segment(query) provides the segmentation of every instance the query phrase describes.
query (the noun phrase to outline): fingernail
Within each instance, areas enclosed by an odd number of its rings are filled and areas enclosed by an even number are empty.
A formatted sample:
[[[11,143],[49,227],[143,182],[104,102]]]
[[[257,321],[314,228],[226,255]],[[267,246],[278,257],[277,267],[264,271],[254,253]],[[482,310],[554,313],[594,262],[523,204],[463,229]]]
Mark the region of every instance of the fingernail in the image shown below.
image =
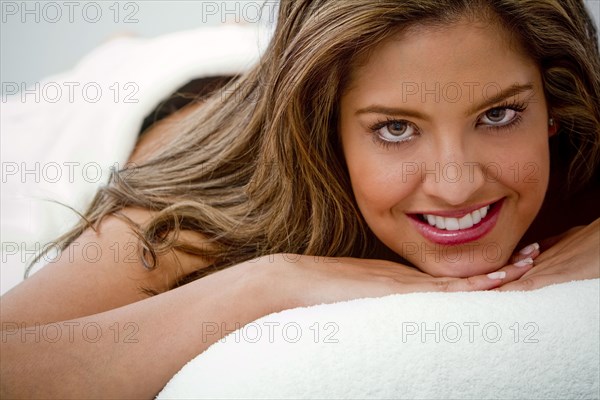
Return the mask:
[[[519,254],[524,255],[528,255],[533,253],[534,251],[539,249],[539,244],[536,242],[525,247],[519,251]]]
[[[495,272],[487,274],[488,278],[495,280],[496,279],[502,279],[506,277],[506,272],[504,271],[499,271]]]
[[[513,264],[514,266],[519,267],[525,267],[530,265],[533,264],[533,259],[530,257],[528,257]]]

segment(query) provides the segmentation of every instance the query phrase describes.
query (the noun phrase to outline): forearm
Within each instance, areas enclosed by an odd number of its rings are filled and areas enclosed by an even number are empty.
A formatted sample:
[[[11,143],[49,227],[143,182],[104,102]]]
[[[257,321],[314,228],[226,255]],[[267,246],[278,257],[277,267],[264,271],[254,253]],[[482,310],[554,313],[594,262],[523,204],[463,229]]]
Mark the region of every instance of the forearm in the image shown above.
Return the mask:
[[[2,364],[1,368],[2,398],[152,398],[184,364],[227,333],[224,329],[214,330],[215,324],[231,330],[271,312],[271,302],[263,296],[251,264],[242,264],[171,291],[121,308],[75,320],[43,326],[29,327],[25,332],[6,322],[2,337]]]

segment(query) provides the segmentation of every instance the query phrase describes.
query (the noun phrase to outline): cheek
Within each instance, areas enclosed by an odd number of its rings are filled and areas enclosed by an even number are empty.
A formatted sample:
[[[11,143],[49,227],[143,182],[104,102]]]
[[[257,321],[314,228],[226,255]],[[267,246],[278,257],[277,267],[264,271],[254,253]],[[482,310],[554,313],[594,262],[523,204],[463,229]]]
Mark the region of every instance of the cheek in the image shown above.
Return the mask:
[[[491,168],[492,172],[490,175],[498,175],[497,180],[504,186],[512,189],[519,194],[520,201],[518,207],[524,210],[533,208],[533,217],[543,202],[549,179],[549,152],[547,136],[541,135],[537,135],[526,142],[514,147],[509,150],[496,155],[494,159],[499,160],[498,168]]]
[[[415,189],[415,182],[404,170],[410,167],[409,163],[404,163],[397,157],[391,157],[382,151],[365,151],[367,146],[376,146],[372,142],[366,143],[359,143],[355,141],[344,146],[344,151],[355,198],[362,214],[369,225],[373,227],[373,222],[382,217],[389,216],[393,209],[411,194]]]

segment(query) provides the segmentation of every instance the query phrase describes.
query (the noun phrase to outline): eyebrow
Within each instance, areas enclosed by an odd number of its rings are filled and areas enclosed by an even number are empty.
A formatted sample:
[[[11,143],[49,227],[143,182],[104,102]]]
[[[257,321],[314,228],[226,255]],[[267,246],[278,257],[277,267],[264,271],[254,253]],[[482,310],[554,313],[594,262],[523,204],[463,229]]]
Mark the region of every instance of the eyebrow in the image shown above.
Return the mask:
[[[420,112],[415,110],[405,109],[393,107],[388,107],[380,105],[372,105],[367,107],[360,109],[355,112],[355,115],[374,113],[380,114],[393,115],[400,115],[422,119],[428,119],[425,115]]]
[[[515,84],[499,92],[493,96],[485,99],[482,103],[474,105],[467,111],[466,115],[470,115],[480,110],[494,105],[508,98],[515,96],[524,92],[533,90],[534,88],[532,83],[529,82],[524,84]],[[416,110],[406,109],[394,107],[390,107],[374,104],[360,109],[355,112],[355,115],[373,113],[391,115],[399,115],[417,118],[425,120],[428,116]]]
[[[534,89],[534,85],[530,82],[523,84],[514,84],[506,89],[501,91],[495,95],[487,99],[480,104],[476,105],[472,107],[468,110],[466,115],[470,115],[475,113],[480,110],[490,107],[504,100],[509,98]]]

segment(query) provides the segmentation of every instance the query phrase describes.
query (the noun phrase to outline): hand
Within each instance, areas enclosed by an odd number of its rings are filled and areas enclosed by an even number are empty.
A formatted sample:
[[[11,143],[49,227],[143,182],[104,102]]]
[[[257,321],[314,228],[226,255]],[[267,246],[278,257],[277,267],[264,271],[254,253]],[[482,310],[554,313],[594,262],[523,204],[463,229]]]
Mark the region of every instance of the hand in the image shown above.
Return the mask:
[[[272,303],[278,311],[283,309],[369,297],[379,297],[393,294],[419,292],[450,292],[487,290],[495,288],[504,283],[517,280],[533,266],[532,260],[505,266],[490,274],[464,278],[442,277],[433,277],[415,268],[389,261],[351,258],[334,258],[287,254],[278,254],[247,261],[254,265],[253,271],[260,274],[259,278],[262,282],[264,296],[271,296]],[[534,258],[540,253],[535,247],[531,252],[514,258],[512,262],[528,258]]]
[[[535,266],[528,271],[519,278],[510,282],[505,282],[497,291],[531,290],[557,283],[567,282],[577,280],[600,278],[600,218],[588,225],[576,227],[559,236],[550,238],[541,242],[541,253],[535,262]]]

